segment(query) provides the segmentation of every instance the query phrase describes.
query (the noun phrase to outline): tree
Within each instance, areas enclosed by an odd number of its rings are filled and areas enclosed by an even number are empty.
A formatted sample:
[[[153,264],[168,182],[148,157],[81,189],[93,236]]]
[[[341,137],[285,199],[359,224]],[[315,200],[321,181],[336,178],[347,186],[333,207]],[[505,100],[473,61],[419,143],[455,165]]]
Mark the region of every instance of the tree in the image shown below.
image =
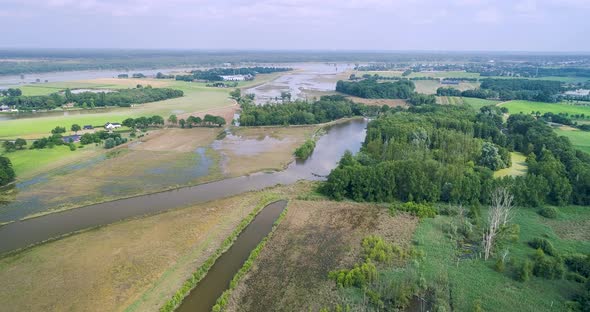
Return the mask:
[[[71,131],[75,132],[77,135],[77,131],[80,131],[81,129],[80,125],[76,124],[73,124],[71,127]]]
[[[10,159],[6,157],[0,156],[0,186],[2,186],[6,185],[11,182],[14,181],[15,175]]]
[[[164,121],[163,117],[162,117],[158,115],[153,115],[153,116],[149,118],[149,123],[154,126],[163,125],[164,125]]]
[[[51,129],[51,133],[54,134],[59,134],[64,133],[66,132],[66,128],[65,127],[61,127],[57,126],[52,130]]]
[[[104,147],[107,149],[110,149],[116,146],[115,141],[113,138],[109,138],[107,139],[106,139],[104,143]]]
[[[21,149],[25,146],[27,145],[27,141],[26,140],[21,138],[17,138],[15,141],[15,144],[16,148]]]
[[[483,142],[481,156],[479,163],[483,166],[488,168],[492,170],[497,170],[506,167],[506,166],[501,157],[498,149],[493,143],[487,142]]]
[[[170,115],[168,119],[168,122],[172,124],[176,125],[178,121],[177,116],[173,114],[174,115]]]
[[[240,89],[236,89],[230,92],[230,97],[236,100],[240,100],[241,96],[241,91]]]
[[[181,128],[185,128],[186,121],[184,119],[180,119],[179,122],[179,123],[181,127]]]
[[[16,150],[16,146],[14,142],[10,141],[4,141],[2,145],[5,151],[8,152],[14,152],[12,151]]]
[[[284,101],[290,102],[291,100],[291,96],[292,96],[290,92],[286,91],[281,91],[281,98],[282,102],[286,102]]]
[[[124,126],[130,128],[134,128],[135,126],[135,120],[132,118],[128,118],[126,119],[122,122],[123,127]]]
[[[491,203],[488,215],[487,227],[484,232],[483,239],[484,259],[488,260],[490,256],[497,237],[506,226],[512,217],[514,208],[513,201],[513,195],[506,188],[500,187],[495,190],[491,195]]]

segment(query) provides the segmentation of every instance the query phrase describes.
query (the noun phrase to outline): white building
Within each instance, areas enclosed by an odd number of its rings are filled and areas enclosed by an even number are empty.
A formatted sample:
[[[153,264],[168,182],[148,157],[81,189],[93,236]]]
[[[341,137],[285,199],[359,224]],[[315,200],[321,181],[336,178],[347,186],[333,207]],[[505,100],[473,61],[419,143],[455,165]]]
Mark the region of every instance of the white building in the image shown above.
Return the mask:
[[[224,81],[242,81],[246,80],[246,76],[242,75],[223,75],[220,77],[222,77]]]
[[[118,128],[122,127],[120,123],[113,123],[107,122],[104,127],[107,130],[112,130]]]

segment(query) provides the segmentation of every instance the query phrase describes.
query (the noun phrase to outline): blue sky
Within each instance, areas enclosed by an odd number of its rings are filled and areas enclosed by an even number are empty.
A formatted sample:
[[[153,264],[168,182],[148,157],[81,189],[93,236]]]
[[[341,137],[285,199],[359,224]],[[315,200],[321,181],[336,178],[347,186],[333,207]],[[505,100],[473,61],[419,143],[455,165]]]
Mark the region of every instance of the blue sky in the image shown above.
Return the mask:
[[[507,51],[590,51],[590,0],[314,0],[123,0],[0,0],[0,47],[75,48],[162,48],[185,49],[278,49],[375,50],[484,50]]]

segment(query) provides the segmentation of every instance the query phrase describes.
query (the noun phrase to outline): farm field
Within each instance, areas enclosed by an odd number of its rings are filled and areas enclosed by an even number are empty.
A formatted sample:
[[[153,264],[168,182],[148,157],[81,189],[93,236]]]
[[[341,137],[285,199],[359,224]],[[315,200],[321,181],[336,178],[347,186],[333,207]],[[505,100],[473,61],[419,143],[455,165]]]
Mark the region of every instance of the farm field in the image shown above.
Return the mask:
[[[510,114],[516,114],[521,113],[528,114],[539,111],[542,114],[547,112],[558,113],[566,113],[570,115],[583,114],[589,117],[590,113],[590,105],[583,106],[581,105],[572,105],[565,102],[555,103],[535,102],[527,101],[515,100],[502,103],[501,105],[508,108]]]
[[[522,176],[526,175],[527,171],[526,156],[521,153],[515,152],[511,152],[511,159],[512,163],[511,167],[498,170],[498,171],[494,172],[494,177],[517,176]]]
[[[131,108],[111,108],[104,110],[97,110],[93,113],[83,112],[83,114],[73,113],[31,118],[27,118],[1,121],[3,125],[0,129],[0,139],[9,139],[20,137],[31,139],[47,136],[50,130],[58,126],[64,126],[68,129],[73,124],[102,126],[107,122],[120,122],[129,117],[136,118],[142,116],[160,115],[166,118],[173,113],[177,115],[203,112],[234,106],[234,101],[228,98],[229,88],[218,88],[206,87],[204,83],[193,83],[172,80],[103,78],[99,79],[23,86],[25,94],[32,95],[41,95],[53,93],[68,88],[105,88],[109,89],[132,88],[139,84],[157,87],[167,87],[184,91],[184,97],[137,105]],[[248,87],[274,79],[279,74],[271,74],[267,75],[259,75],[254,81],[240,82],[239,87]]]
[[[475,98],[464,97],[442,96],[437,96],[437,103],[445,105],[463,105],[465,104],[470,106],[475,109],[479,110],[482,106],[495,105],[501,102],[500,101],[483,99]]]
[[[587,153],[590,153],[590,132],[573,129],[564,130],[559,128],[553,130],[559,135],[565,136],[569,138],[572,143],[576,148],[581,150]]]
[[[256,208],[268,202],[269,198],[286,197],[309,188],[309,184],[300,184],[287,187],[281,187],[250,193],[175,210],[144,218],[121,222],[81,233],[59,240],[43,244],[0,259],[0,280],[4,281],[0,292],[0,300],[7,311],[22,310],[39,311],[43,310],[92,311],[157,311],[175,292],[192,273],[218,248],[245,216]]]
[[[542,278],[534,277],[524,283],[513,279],[508,269],[503,273],[496,272],[493,268],[493,260],[485,262],[481,259],[470,259],[461,256],[463,252],[455,240],[451,239],[443,229],[447,228],[452,218],[445,216],[439,216],[433,219],[427,219],[421,222],[416,231],[414,241],[419,242],[418,247],[425,252],[426,256],[421,266],[421,271],[427,280],[444,279],[452,293],[452,306],[459,311],[468,311],[473,310],[475,303],[479,302],[484,311],[566,311],[565,302],[580,289],[579,284],[565,279],[548,281]],[[535,250],[526,243],[535,237],[545,237],[554,244],[560,253],[590,253],[590,242],[587,234],[590,230],[590,210],[586,207],[562,207],[558,218],[553,220],[543,218],[532,208],[518,208],[514,220],[520,227],[520,237],[518,241],[509,243],[503,247],[509,250],[509,259],[521,262],[534,254]]]
[[[64,145],[51,148],[30,150],[30,149],[19,150],[9,153],[4,153],[3,156],[8,157],[11,161],[18,180],[24,180],[36,175],[65,165],[74,162],[92,157],[102,152],[102,147],[97,147],[93,145],[89,145],[75,151],[71,151],[69,146]]]
[[[322,308],[331,307],[340,302],[338,289],[333,281],[328,279],[328,272],[334,270],[351,266],[360,259],[361,240],[367,235],[376,234],[403,247],[408,245],[417,224],[416,218],[401,214],[392,217],[385,207],[372,204],[362,204],[346,202],[316,201],[295,200],[289,203],[287,215],[268,242],[251,269],[231,295],[227,311],[317,311]]]

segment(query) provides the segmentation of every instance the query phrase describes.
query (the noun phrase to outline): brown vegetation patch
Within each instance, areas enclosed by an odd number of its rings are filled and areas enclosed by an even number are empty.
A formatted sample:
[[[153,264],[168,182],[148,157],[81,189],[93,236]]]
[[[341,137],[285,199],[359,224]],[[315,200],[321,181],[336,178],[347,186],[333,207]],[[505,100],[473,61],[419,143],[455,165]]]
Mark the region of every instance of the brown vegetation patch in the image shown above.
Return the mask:
[[[357,97],[352,96],[348,96],[348,98],[354,102],[366,105],[377,106],[381,106],[386,105],[390,107],[407,107],[408,105],[405,99],[368,99]]]
[[[150,131],[149,135],[145,136],[140,139],[141,143],[134,145],[131,149],[137,150],[156,151],[190,152],[194,152],[196,148],[206,146],[212,143],[221,130],[220,128],[196,128],[188,129],[172,128],[170,129],[163,129],[155,131]]]
[[[317,311],[321,308],[338,303],[337,290],[334,282],[327,279],[328,272],[336,269],[350,267],[359,260],[361,240],[367,235],[376,234],[404,247],[409,244],[417,223],[415,218],[401,214],[391,217],[386,209],[377,205],[326,201],[295,201],[290,202],[287,215],[265,247],[250,271],[231,296],[228,311]]]
[[[560,238],[568,240],[573,240],[586,241],[590,240],[590,220],[586,219],[587,220],[547,220],[545,221],[554,231]]]
[[[228,125],[231,125],[234,115],[239,109],[239,105],[234,101],[233,105],[201,111],[189,113],[185,113],[177,115],[177,119],[184,119],[186,120],[189,116],[193,116],[203,118],[207,114],[223,117]]]
[[[230,198],[202,204],[141,219],[123,222],[75,235],[36,247],[0,260],[0,279],[2,283],[0,290],[0,301],[5,311],[110,311],[123,310],[136,300],[135,311],[156,311],[180,287],[187,277],[216,250],[244,216],[248,214],[259,202],[262,192],[253,192]]]

